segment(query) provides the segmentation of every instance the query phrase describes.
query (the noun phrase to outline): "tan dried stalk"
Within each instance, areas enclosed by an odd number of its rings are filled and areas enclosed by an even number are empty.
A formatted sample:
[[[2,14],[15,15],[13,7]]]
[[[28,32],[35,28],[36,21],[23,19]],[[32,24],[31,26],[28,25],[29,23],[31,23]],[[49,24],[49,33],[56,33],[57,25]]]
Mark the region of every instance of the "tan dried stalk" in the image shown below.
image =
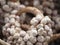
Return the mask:
[[[47,42],[51,42],[60,38],[60,33],[58,34],[53,34],[53,35],[49,41]]]
[[[36,16],[38,14],[39,14],[44,17],[41,11],[34,7],[26,7],[21,9],[17,12],[16,16],[17,15],[22,15],[20,14],[28,12],[34,14]]]
[[[0,44],[5,45],[10,45],[10,44],[0,39]]]

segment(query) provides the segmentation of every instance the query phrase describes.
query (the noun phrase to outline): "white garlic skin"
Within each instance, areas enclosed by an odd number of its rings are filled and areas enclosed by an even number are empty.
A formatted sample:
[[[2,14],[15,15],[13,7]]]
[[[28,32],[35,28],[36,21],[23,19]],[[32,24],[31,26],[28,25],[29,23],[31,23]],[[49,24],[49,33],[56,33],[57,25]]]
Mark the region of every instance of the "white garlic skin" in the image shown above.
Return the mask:
[[[20,21],[20,17],[18,16],[16,16],[15,19],[19,22]]]
[[[44,25],[52,21],[51,20],[48,16],[46,16],[41,20],[41,24],[45,24]]]
[[[25,42],[23,41],[19,44],[21,45],[25,45]]]
[[[44,40],[49,41],[50,40],[50,36],[48,36],[44,37],[47,39]]]
[[[3,30],[6,30],[6,28],[7,27],[3,26]]]
[[[10,29],[10,34],[13,35],[15,34],[16,30],[13,28]]]
[[[37,36],[38,33],[37,32],[36,28],[31,27],[27,32],[30,36]]]
[[[22,37],[18,37],[20,38],[16,41],[19,43],[20,43],[24,40],[23,39]]]
[[[11,15],[9,13],[5,13],[4,17],[9,17]]]
[[[14,8],[17,10],[21,10],[19,9],[25,8],[25,6],[21,4],[22,5],[16,5],[18,6]]]
[[[29,5],[29,2],[27,1],[26,0],[24,4],[26,5]]]
[[[14,24],[15,23],[15,19],[13,18],[11,18],[9,22],[11,23],[9,24]]]
[[[13,2],[9,1],[8,4],[10,7],[15,8],[21,4],[18,2]]]
[[[15,28],[17,33],[20,33],[21,29],[22,28],[17,27]]]
[[[11,28],[15,28],[15,25],[11,25]]]
[[[42,43],[38,42],[37,41],[36,45],[44,45]]]
[[[20,32],[20,36],[23,37],[26,35],[26,32],[22,30]]]
[[[20,36],[20,34],[18,33],[16,33],[12,36],[16,39],[18,39]]]
[[[3,11],[0,7],[0,14],[4,12]]]
[[[29,41],[27,41],[27,45],[34,45]]]
[[[42,24],[41,24],[37,25],[37,27],[38,29],[43,28],[44,25]]]
[[[15,15],[18,11],[19,10],[15,10],[11,11],[11,14]]]
[[[20,27],[20,23],[17,21],[16,20],[15,25],[16,27]]]
[[[37,40],[39,41],[37,42],[44,42],[45,40],[46,39],[42,36],[38,36]]]
[[[33,3],[34,6],[36,6],[40,5],[39,2],[40,4],[39,0],[37,1],[38,0],[34,0]]]
[[[31,32],[31,33],[33,36],[37,36],[37,30],[32,29]]]
[[[43,18],[44,17],[39,14],[37,14],[35,18],[37,19],[35,20],[41,21]]]
[[[13,14],[12,13],[9,17],[9,19],[17,17]]]
[[[24,6],[26,5],[22,5],[22,4],[18,6],[16,6],[18,7],[14,9],[19,10],[26,7]]]
[[[46,42],[44,42],[43,45],[48,45],[48,43]]]
[[[6,3],[6,1],[4,0],[0,0],[1,5],[5,5]]]
[[[43,31],[42,35],[45,36],[49,35],[48,34],[47,31]]]
[[[48,32],[48,34],[50,37],[54,35],[53,34],[52,30],[50,28],[51,31]]]
[[[9,18],[7,17],[6,16],[4,20],[6,21],[3,22],[8,23],[9,22]]]
[[[7,28],[7,31],[10,32],[11,28]]]
[[[10,5],[3,5],[3,7],[2,7],[4,11],[5,11],[9,12],[13,9],[8,6]]]
[[[5,26],[7,29],[10,25],[10,23],[6,23]]]
[[[32,36],[31,35],[29,41],[34,44],[37,40],[36,37]]]
[[[47,25],[44,26],[46,27],[44,27],[46,31],[49,31],[50,29],[51,28]]]
[[[39,24],[37,23],[40,21],[36,20],[36,18],[34,18],[29,22],[33,25]]]
[[[23,38],[25,42],[29,40],[30,37],[27,33],[24,38]]]
[[[7,40],[10,41],[14,40],[13,39],[13,36],[9,36]]]
[[[44,28],[40,28],[39,30],[38,28],[38,35],[43,35]]]

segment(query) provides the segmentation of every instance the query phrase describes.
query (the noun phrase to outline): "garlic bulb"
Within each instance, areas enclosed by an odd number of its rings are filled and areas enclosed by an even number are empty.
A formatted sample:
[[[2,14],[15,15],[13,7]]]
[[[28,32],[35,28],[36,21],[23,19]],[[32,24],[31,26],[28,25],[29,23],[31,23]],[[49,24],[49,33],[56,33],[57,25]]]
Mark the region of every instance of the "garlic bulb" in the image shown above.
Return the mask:
[[[39,30],[38,28],[38,35],[43,35],[44,28],[40,28]]]
[[[6,1],[4,0],[0,0],[1,5],[5,5],[6,3]]]
[[[41,20],[43,17],[43,15],[42,17],[39,13],[36,17],[36,20],[41,21]]]
[[[20,27],[20,24],[17,20],[15,23],[16,27]]]
[[[22,36],[21,38],[20,36],[17,41],[19,43],[21,43],[23,40]]]
[[[5,21],[3,22],[8,23],[9,22],[9,18],[7,17],[5,17]]]
[[[20,30],[20,36],[23,37],[26,35],[26,32],[22,30],[21,32]]]
[[[51,20],[48,16],[46,16],[41,20],[41,24],[46,24],[52,21]]]
[[[15,8],[21,4],[18,2],[13,2],[9,1],[8,4],[10,7]]]
[[[18,39],[20,36],[20,34],[18,33],[16,33],[12,36],[16,39]]]
[[[36,45],[44,45],[42,43],[38,42],[37,41]]]
[[[9,30],[11,35],[14,35],[16,31],[14,28],[12,28]]]
[[[18,11],[19,10],[15,10],[11,11],[11,14],[15,15]]]
[[[32,36],[31,35],[29,41],[34,44],[37,40],[36,37]]]
[[[27,33],[24,38],[24,41],[28,41],[30,37]]]
[[[11,24],[14,24],[15,23],[15,19],[13,18],[11,18],[10,21]]]
[[[27,45],[34,45],[29,41],[27,41]]]
[[[38,20],[35,19],[37,18],[33,18],[30,23],[33,25],[34,25],[38,24]]]
[[[37,42],[44,42],[45,40],[46,39],[42,36],[38,36],[37,40],[39,41]]]
[[[25,42],[23,40],[20,45],[25,45]]]
[[[13,9],[8,6],[10,5],[3,5],[3,10],[9,12]]]
[[[39,24],[38,26],[37,24],[37,29],[43,28],[43,24]]]
[[[13,14],[12,13],[9,17],[9,19],[17,17]]]
[[[33,29],[26,32],[28,33],[28,34],[32,36],[37,36],[37,30]]]

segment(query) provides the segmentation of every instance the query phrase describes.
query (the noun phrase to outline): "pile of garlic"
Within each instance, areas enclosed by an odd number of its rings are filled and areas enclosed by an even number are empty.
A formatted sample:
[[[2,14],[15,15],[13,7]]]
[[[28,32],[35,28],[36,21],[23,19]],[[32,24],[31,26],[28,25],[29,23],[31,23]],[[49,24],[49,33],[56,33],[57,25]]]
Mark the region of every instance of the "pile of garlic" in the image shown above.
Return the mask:
[[[45,45],[49,43],[47,43],[50,39],[50,38],[53,34],[52,30],[47,24],[51,21],[49,17],[47,16],[43,17],[45,18],[38,19],[42,16],[38,15],[40,16],[37,15],[35,18],[34,16],[30,22],[32,24],[30,28],[28,29],[30,30],[25,31],[20,28],[19,17],[19,16],[14,15],[10,15],[7,17],[11,20],[7,21],[6,22],[6,23],[4,27],[3,28],[3,34],[7,37],[6,41],[12,45],[35,45],[33,44],[38,45]],[[36,25],[35,24],[38,24],[35,28],[34,26]],[[38,23],[39,21],[40,22],[39,25]],[[17,17],[18,17],[18,18],[17,19]]]
[[[19,18],[21,17],[17,15],[15,15],[19,9],[24,8],[26,7],[24,5],[20,5],[19,2],[20,1],[14,2],[8,1],[7,4],[1,2],[4,0],[1,0],[0,2],[2,6],[2,8],[4,11],[4,15],[5,19],[4,17],[5,21],[4,20],[5,24],[3,27],[3,31],[2,29],[3,34],[5,37],[3,40],[12,45],[45,45],[49,44],[47,43],[50,39],[53,34],[51,27],[48,26],[48,25],[51,21],[51,19],[47,16],[44,17],[40,15],[43,15],[41,14],[37,14],[36,17],[33,17],[30,22],[31,26],[30,27],[27,31],[21,29],[23,28],[19,27],[21,26],[20,21],[21,20],[23,20]]]

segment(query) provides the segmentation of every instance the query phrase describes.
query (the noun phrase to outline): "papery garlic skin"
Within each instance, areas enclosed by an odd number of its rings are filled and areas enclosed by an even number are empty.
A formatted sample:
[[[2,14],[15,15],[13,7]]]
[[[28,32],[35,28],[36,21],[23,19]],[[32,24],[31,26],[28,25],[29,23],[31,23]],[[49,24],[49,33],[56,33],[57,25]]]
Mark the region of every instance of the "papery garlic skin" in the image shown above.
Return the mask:
[[[41,20],[41,24],[46,24],[52,21],[51,20],[48,16],[46,16]]]
[[[43,28],[44,25],[42,24],[40,24],[36,26],[37,28],[38,29]]]
[[[10,7],[15,8],[21,4],[18,2],[13,2],[9,1],[8,4]]]
[[[45,40],[46,39],[42,36],[38,36],[37,40],[39,41],[37,42],[44,42]]]
[[[42,18],[44,17],[39,14],[36,15],[36,20],[41,21],[41,19],[44,19]]]
[[[44,45],[42,43],[38,42],[37,41],[36,45]]]
[[[23,40],[20,45],[25,45],[25,42]]]
[[[44,28],[40,28],[39,30],[38,28],[38,35],[43,35]]]
[[[20,35],[19,33],[15,33],[13,37],[17,39],[21,36]]]
[[[32,36],[37,36],[37,30],[36,29],[32,29],[26,32],[28,33],[28,34]]]
[[[37,18],[33,18],[30,23],[33,25],[34,25],[38,24],[38,20],[35,19]]]
[[[36,37],[32,36],[31,35],[29,41],[34,44],[37,40]]]
[[[6,3],[6,1],[4,0],[0,0],[1,5],[5,5]]]
[[[11,14],[15,15],[18,11],[19,10],[15,10],[11,11]]]
[[[24,41],[27,42],[30,38],[30,37],[27,33],[24,38]]]
[[[2,7],[4,11],[5,11],[9,12],[13,9],[8,6],[10,5],[3,5],[3,7]]]
[[[23,37],[27,34],[26,33],[25,31],[20,31],[20,36]]]
[[[34,45],[29,41],[27,41],[27,45]]]
[[[21,38],[20,36],[17,41],[19,43],[21,43],[23,40],[22,36]]]

